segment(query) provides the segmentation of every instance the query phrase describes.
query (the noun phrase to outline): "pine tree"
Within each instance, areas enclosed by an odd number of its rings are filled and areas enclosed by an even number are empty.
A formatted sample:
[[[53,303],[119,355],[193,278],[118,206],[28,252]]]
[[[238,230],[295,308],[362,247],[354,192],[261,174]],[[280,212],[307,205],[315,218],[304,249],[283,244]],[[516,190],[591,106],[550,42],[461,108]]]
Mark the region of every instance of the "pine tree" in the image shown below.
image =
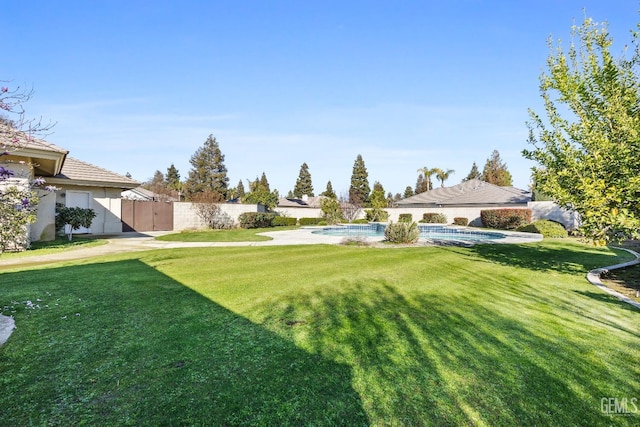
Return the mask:
[[[305,161],[301,166],[299,174],[293,192],[294,197],[301,198],[305,195],[312,197],[314,196],[314,193],[311,176],[308,166]]]
[[[499,186],[512,186],[512,177],[505,164],[502,160],[498,151],[499,150],[494,150],[491,155],[487,160],[484,167],[481,180]]]
[[[237,187],[236,185],[235,193],[235,197],[241,200],[245,195],[245,189],[242,180],[239,180]]]
[[[337,199],[337,196],[332,187],[332,185],[331,181],[328,181],[327,184],[326,188],[324,192],[319,195],[323,196],[333,199]]]
[[[482,175],[479,171],[478,167],[475,161],[474,161],[471,169],[469,173],[463,180],[464,183],[464,181],[468,181],[474,179],[481,179]]]
[[[385,191],[381,183],[380,184],[378,181],[374,182],[373,190],[370,196],[370,200],[371,206],[375,209],[383,209],[387,207],[388,203],[385,195]]]
[[[227,170],[224,164],[224,156],[221,151],[218,143],[212,135],[209,135],[203,146],[198,149],[190,159],[190,163],[192,167],[185,185],[187,193],[190,197],[201,192],[214,192],[226,197],[228,186]]]
[[[404,193],[403,198],[406,198],[410,197],[414,195],[414,191],[412,187],[411,186],[407,186],[405,189]]]
[[[263,172],[261,177],[259,183],[262,188],[268,192],[270,192],[270,186],[265,172]]]
[[[349,191],[349,202],[356,205],[363,205],[368,204],[370,192],[371,192],[368,180],[368,173],[364,162],[361,155],[359,153],[354,163]]]
[[[175,167],[173,162],[169,168],[168,167],[165,179],[168,188],[179,191],[181,186],[180,175],[178,171]]]

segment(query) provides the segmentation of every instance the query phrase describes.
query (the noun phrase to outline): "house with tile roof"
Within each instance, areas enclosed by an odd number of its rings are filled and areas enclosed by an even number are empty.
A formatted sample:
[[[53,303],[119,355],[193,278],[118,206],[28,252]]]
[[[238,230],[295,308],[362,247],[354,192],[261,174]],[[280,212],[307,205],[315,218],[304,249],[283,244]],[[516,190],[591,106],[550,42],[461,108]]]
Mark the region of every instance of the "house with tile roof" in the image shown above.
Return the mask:
[[[57,203],[69,207],[92,208],[96,215],[89,229],[75,231],[77,232],[106,233],[122,233],[121,210],[121,191],[140,186],[139,182],[108,170],[68,156],[69,151],[40,139],[31,138],[19,133],[13,133],[12,141],[0,141],[8,150],[8,154],[0,157],[0,165],[14,171],[14,178],[9,182],[3,182],[2,185],[27,185],[29,181],[36,177],[44,178],[47,185],[54,186],[58,189],[52,194],[39,189],[40,200],[37,212],[37,221],[29,226],[29,236],[31,241],[55,239],[55,209]],[[7,135],[8,131],[0,134]]]

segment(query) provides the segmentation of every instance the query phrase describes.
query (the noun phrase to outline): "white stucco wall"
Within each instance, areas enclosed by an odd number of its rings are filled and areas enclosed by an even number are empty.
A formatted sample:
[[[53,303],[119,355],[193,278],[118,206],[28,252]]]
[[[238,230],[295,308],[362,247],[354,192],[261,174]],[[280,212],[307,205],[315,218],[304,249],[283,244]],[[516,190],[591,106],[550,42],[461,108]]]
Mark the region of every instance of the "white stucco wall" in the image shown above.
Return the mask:
[[[93,187],[87,186],[67,186],[56,192],[56,202],[66,205],[66,191],[90,192],[90,208],[94,210],[96,215],[91,225],[90,230],[92,234],[115,234],[122,233],[120,189],[116,188]]]
[[[205,225],[198,216],[192,207],[192,203],[188,202],[173,202],[174,216],[173,231],[181,231],[187,229],[198,229],[205,228]],[[240,215],[246,212],[263,212],[265,208],[260,205],[250,204],[237,204],[230,203],[226,204],[220,204],[223,211],[228,215],[237,223]]]

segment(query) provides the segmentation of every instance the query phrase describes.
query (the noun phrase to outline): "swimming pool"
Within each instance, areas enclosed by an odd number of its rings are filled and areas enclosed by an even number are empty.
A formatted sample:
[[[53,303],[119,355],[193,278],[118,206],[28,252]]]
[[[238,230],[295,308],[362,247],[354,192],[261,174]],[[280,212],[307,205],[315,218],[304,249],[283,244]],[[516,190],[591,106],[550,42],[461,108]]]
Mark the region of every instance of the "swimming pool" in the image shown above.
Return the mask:
[[[419,223],[418,227],[420,231],[420,239],[437,241],[440,240],[450,241],[479,242],[492,242],[507,238],[506,234],[496,231],[477,231],[472,229],[438,224],[431,224]],[[357,237],[370,237],[378,239],[384,238],[384,231],[386,227],[387,223],[371,223],[367,224],[349,224],[326,227],[319,230],[313,231],[313,234],[332,236]]]

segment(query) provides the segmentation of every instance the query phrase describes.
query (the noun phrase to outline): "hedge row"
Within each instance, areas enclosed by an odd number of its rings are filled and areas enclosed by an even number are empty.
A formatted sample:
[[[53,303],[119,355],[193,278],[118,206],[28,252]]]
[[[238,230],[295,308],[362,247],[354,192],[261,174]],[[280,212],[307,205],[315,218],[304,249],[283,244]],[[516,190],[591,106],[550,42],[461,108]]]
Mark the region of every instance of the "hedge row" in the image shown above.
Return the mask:
[[[504,208],[502,209],[482,210],[480,213],[482,223],[484,227],[497,229],[510,230],[514,230],[521,226],[531,223],[532,215],[532,211],[529,209]]]

